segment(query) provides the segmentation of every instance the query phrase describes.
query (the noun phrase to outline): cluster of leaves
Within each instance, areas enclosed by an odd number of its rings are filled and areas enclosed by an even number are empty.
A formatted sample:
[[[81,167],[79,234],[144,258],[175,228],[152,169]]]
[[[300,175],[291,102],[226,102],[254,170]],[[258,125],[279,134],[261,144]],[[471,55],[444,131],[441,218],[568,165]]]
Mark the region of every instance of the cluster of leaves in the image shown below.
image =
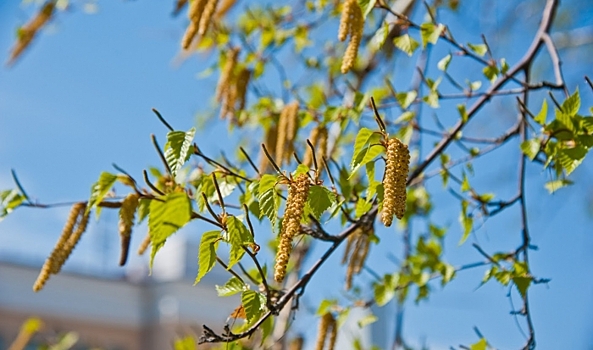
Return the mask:
[[[494,194],[480,192],[471,185],[465,171],[473,172],[470,161],[488,152],[483,149],[465,147],[461,130],[480,107],[518,73],[503,58],[494,60],[487,43],[462,45],[455,41],[448,27],[436,20],[436,12],[442,1],[427,7],[429,20],[417,25],[405,14],[394,13],[384,1],[362,0],[358,2],[366,19],[365,33],[358,59],[351,73],[344,76],[339,71],[344,47],[326,34],[328,27],[334,28],[340,13],[340,3],[321,0],[294,4],[249,4],[246,10],[218,19],[194,47],[197,52],[219,51],[218,60],[202,75],[214,73],[225,66],[226,55],[232,48],[241,47],[238,66],[253,71],[249,86],[249,98],[257,98],[232,117],[228,127],[247,137],[249,153],[240,147],[236,161],[206,156],[194,141],[196,130],[176,131],[159,116],[170,130],[163,150],[153,138],[165,170],[152,168],[144,172],[145,189],[128,173],[102,173],[91,189],[87,210],[95,209],[97,220],[103,208],[117,208],[120,200],[111,193],[117,182],[140,195],[136,225],[148,219],[148,234],[151,246],[150,265],[169,237],[196,219],[215,227],[201,234],[196,285],[218,264],[231,274],[230,280],[216,288],[219,297],[240,296],[240,303],[229,318],[245,320],[218,335],[207,328],[202,342],[231,342],[237,348],[260,346],[270,336],[280,310],[297,298],[317,269],[356,228],[374,221],[384,201],[383,160],[386,139],[396,137],[411,147],[413,161],[404,216],[397,226],[407,234],[409,247],[400,263],[361,291],[355,288],[356,301],[322,300],[316,315],[332,314],[340,327],[353,307],[374,304],[382,306],[395,299],[401,306],[415,287],[415,302],[429,298],[432,279],[440,279],[442,287],[452,280],[460,270],[445,261],[443,254],[446,229],[434,224],[431,218],[433,203],[425,182],[431,177],[424,170],[435,160],[441,160],[435,174],[441,174],[444,186],[448,188],[450,179],[459,185],[461,235],[460,244],[466,242],[474,227],[474,209],[478,209],[486,216],[523,200],[523,192],[515,200],[494,202]],[[568,176],[581,164],[593,142],[593,117],[579,115],[580,98],[577,91],[560,104],[556,102],[555,119],[547,123],[547,101],[537,115],[531,115],[526,106],[520,106],[520,111],[534,120],[523,118],[512,131],[493,142],[492,151],[523,132],[521,150],[526,157],[554,170],[556,179],[545,185],[551,192],[570,183]],[[266,260],[259,252],[264,235],[254,230],[251,219],[269,222],[272,234],[280,232],[283,202],[293,177],[307,173],[311,181],[302,219],[303,233],[333,243],[307,273],[293,285],[281,285],[270,282]],[[436,63],[440,76],[433,78],[422,75],[417,85],[397,92],[389,78],[382,79],[377,68],[393,59],[392,46],[411,57],[444,41],[459,51],[455,54],[448,54]],[[434,110],[441,106],[447,81],[462,91],[462,99],[482,96],[475,105],[457,104],[458,122],[451,132],[444,127],[437,134],[441,139],[423,161],[419,150],[426,132],[419,116],[421,105]],[[483,283],[493,278],[503,285],[514,284],[525,302],[529,286],[537,281],[531,274],[526,258],[529,240],[518,250],[490,255],[479,249],[487,258],[488,269]],[[292,99],[299,107],[293,160],[281,169],[268,153],[260,151],[260,142],[253,142],[253,134],[262,131],[273,138],[282,110]],[[490,83],[490,89],[483,93],[481,80],[460,84],[448,73],[454,56],[466,56],[481,65],[483,78]],[[317,127],[327,128],[331,147],[311,168],[301,163],[299,159],[307,150],[306,134]],[[0,192],[0,219],[21,205],[46,207],[31,202],[17,181],[18,189]],[[450,142],[459,142],[470,158],[454,159],[444,151]],[[258,329],[262,331],[257,344],[247,345],[236,341],[251,335]],[[251,156],[258,153],[274,166],[259,170]],[[329,235],[322,227],[329,221],[345,229],[341,234]],[[409,229],[413,220],[426,222],[427,232],[419,233]],[[385,119],[379,112],[382,108],[399,109],[399,116]],[[191,349],[195,343],[191,337],[176,342],[177,349]],[[469,348],[479,350],[490,346],[481,335],[480,340]],[[358,321],[361,327],[375,322],[377,317],[370,315]],[[271,92],[267,85],[279,76],[280,89]],[[467,164],[459,177],[450,169],[456,164]],[[368,126],[367,111],[372,111],[377,129]],[[193,158],[202,162],[190,168],[186,163]],[[228,245],[228,258],[219,247],[222,243]],[[448,6],[456,9],[457,1],[449,1]],[[299,266],[290,266],[294,273],[299,274]],[[365,293],[372,301],[360,302]],[[523,84],[525,94],[529,92],[529,84]],[[274,238],[269,246],[276,249]]]

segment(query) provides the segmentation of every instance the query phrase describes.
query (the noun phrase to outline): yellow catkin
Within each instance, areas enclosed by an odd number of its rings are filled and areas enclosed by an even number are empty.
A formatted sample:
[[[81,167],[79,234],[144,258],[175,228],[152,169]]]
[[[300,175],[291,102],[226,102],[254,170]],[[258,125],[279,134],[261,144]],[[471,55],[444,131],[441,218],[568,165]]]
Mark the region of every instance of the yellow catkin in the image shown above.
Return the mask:
[[[267,129],[265,136],[265,144],[267,150],[276,150],[277,139],[278,127],[277,123],[275,123]],[[263,174],[267,172],[270,166],[269,161],[262,148],[260,152],[260,156],[259,171]]]
[[[51,0],[46,2],[34,18],[29,22],[19,29],[18,39],[11,51],[8,62],[8,64],[12,64],[24,51],[30,44],[38,32],[51,18],[54,13],[56,2]]]
[[[349,13],[348,22],[348,33],[350,36],[350,40],[343,58],[342,63],[341,70],[343,74],[347,73],[351,69],[355,62],[362,37],[364,26],[364,20],[362,11],[356,0],[348,0],[344,7],[348,6],[348,15]]]
[[[122,201],[122,205],[119,211],[119,225],[118,225],[121,243],[121,252],[119,264],[121,266],[125,265],[128,257],[132,228],[134,224],[135,215],[139,202],[139,193],[131,193]]]
[[[252,72],[250,69],[244,68],[238,74],[235,87],[236,91],[234,104],[237,111],[244,110],[246,102],[247,89],[251,76]]]
[[[224,17],[229,10],[235,5],[236,1],[237,0],[222,0],[222,1],[215,15],[215,18],[217,21]]]
[[[226,53],[226,61],[222,69],[216,90],[216,99],[218,102],[222,102],[229,88],[230,81],[232,80],[235,67],[237,63],[238,58],[240,51],[238,48],[233,48]]]
[[[304,342],[304,341],[303,337],[299,337],[301,336],[294,338],[290,341],[288,348],[288,350],[302,350]]]
[[[200,27],[200,22],[206,6],[209,0],[194,0],[190,1],[190,5],[188,15],[190,22],[182,40],[182,46],[185,50],[189,48]]]
[[[356,5],[356,0],[346,0],[342,7],[339,27],[338,38],[341,41],[345,41],[350,32],[351,24],[354,11],[354,5]]]
[[[294,143],[298,129],[298,115],[299,105],[297,101],[295,101],[285,106],[287,122],[286,139],[286,149],[284,155],[285,162],[288,164],[291,158],[294,151]]]
[[[73,247],[71,247],[71,240],[73,240],[73,236],[78,233],[82,224],[82,230],[86,229],[86,225],[88,221],[88,215],[84,215],[86,207],[86,203],[75,203],[72,207],[65,225],[61,234],[52,252],[45,262],[37,279],[34,284],[33,289],[36,292],[41,290],[49,278],[51,274],[57,274],[68,257]],[[78,220],[80,220],[75,232],[73,232],[76,225]]]
[[[149,246],[151,242],[150,234],[148,232],[145,237],[141,243],[137,251],[138,255],[143,255]]]
[[[329,337],[328,344],[328,350],[334,350],[336,342],[337,336],[337,325],[335,319],[334,320],[332,316],[332,322],[331,326],[332,326]]]
[[[410,159],[408,147],[396,138],[387,141],[385,174],[383,179],[384,191],[384,198],[381,219],[385,226],[391,226],[394,214],[399,219],[403,218],[405,212],[406,196],[406,184],[409,167],[409,161]]]
[[[282,222],[282,229],[280,235],[280,240],[276,257],[274,272],[274,278],[280,284],[284,279],[288,262],[292,249],[292,241],[295,236],[299,234],[300,230],[300,223],[308,196],[310,182],[307,174],[299,174],[290,186],[288,197],[286,203],[286,207]]]
[[[275,155],[274,159],[279,166],[283,165],[285,147],[286,143],[287,126],[288,122],[286,108],[284,108],[280,113],[277,131],[278,131],[276,143]]]
[[[69,257],[79,241],[82,235],[86,230],[90,213],[84,213],[84,211],[80,211],[79,220],[76,227],[74,231],[70,236],[63,248],[62,252],[59,256],[58,267],[58,269],[57,274],[61,268]],[[86,205],[84,207],[86,210]]]
[[[206,34],[211,23],[218,4],[218,0],[208,0],[205,7],[200,20],[198,35],[204,35]]]
[[[322,316],[320,320],[317,339],[316,343],[315,350],[323,350],[326,340],[329,334],[329,345],[328,349],[333,349],[335,344],[335,340],[337,333],[335,320],[331,313],[327,312]]]

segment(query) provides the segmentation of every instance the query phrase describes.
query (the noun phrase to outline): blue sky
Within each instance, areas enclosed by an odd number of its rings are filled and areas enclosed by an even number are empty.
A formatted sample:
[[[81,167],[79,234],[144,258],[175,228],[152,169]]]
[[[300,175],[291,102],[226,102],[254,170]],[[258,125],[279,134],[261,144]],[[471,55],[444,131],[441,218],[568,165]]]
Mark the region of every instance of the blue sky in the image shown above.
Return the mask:
[[[185,22],[169,17],[172,2],[154,1],[99,2],[99,12],[90,16],[77,9],[72,13],[61,13],[13,68],[0,67],[0,188],[13,187],[9,170],[15,169],[29,194],[43,203],[87,199],[90,186],[104,170],[112,171],[111,163],[115,163],[140,178],[141,170],[160,163],[150,141],[151,132],[164,141],[166,130],[150,111],[156,107],[176,129],[188,129],[196,124],[196,115],[210,109],[215,76],[200,80],[196,75],[208,67],[208,56],[193,57],[181,64],[174,64]],[[531,307],[540,349],[592,349],[593,280],[589,267],[593,265],[592,208],[592,161],[588,159],[571,177],[578,184],[548,196],[542,185],[550,176],[536,165],[529,166],[528,207],[533,242],[540,249],[530,254],[532,270],[539,277],[552,278],[549,284],[530,288]],[[463,273],[442,292],[436,283],[430,300],[417,306],[411,302],[406,312],[405,335],[411,343],[425,342],[434,350],[478,340],[471,328],[477,325],[495,347],[502,349],[517,348],[524,343],[512,317],[506,288],[492,282],[476,290],[486,269],[477,268]],[[0,257],[40,265],[54,244],[67,215],[68,207],[48,210],[19,209],[0,224]],[[428,185],[435,193],[435,220],[451,228],[446,243],[446,259],[455,265],[482,260],[469,243],[475,240],[492,251],[518,245],[518,207],[489,221],[463,246],[459,247],[458,202],[452,210],[449,205],[454,199],[442,190],[439,178]],[[93,226],[68,263],[70,267],[94,273],[117,272],[117,213],[104,211],[102,220]],[[540,16],[524,8],[506,30],[492,34],[490,43],[496,54],[506,57],[511,64],[519,58]],[[514,187],[505,186],[517,170],[504,165],[507,157],[514,157],[515,149],[510,148],[475,163],[477,174],[472,183],[482,190],[497,190],[502,199],[513,195]],[[479,42],[479,34],[505,22],[506,8],[476,4],[462,6],[462,14],[497,14],[477,21],[451,26],[460,41]],[[315,309],[320,296],[338,297],[342,295],[342,272],[336,256],[323,268],[307,290],[304,306]],[[563,52],[569,88],[579,86],[585,106],[591,106],[593,93],[583,83],[583,74],[592,76],[590,46]],[[6,55],[13,41],[15,28],[29,17],[33,8],[2,0],[0,4],[0,51]],[[381,245],[373,248],[370,264],[383,274],[395,268],[386,256],[400,253],[401,246],[398,232],[380,230]],[[470,125],[469,131],[483,136],[509,126],[509,106],[495,101],[483,112],[502,117]],[[213,153],[232,143],[236,136],[227,134],[224,126],[210,126],[207,133],[199,133],[196,139],[200,146]],[[585,2],[568,2],[574,20],[560,29],[587,26],[592,10]],[[313,317],[305,309],[297,318],[297,325],[305,326]],[[545,77],[549,76],[547,58],[535,65]],[[443,55],[451,48],[444,45],[434,50],[434,56]],[[186,233],[195,236],[203,229],[196,225]],[[462,61],[452,63],[452,69],[466,70]],[[319,255],[325,245],[319,243],[312,255]],[[359,282],[373,281],[369,275],[361,274]],[[414,61],[401,60],[401,64],[413,66]],[[143,231],[138,229],[134,242],[141,238]],[[131,264],[142,264],[141,260],[133,258]],[[543,95],[532,106],[537,109]],[[97,246],[109,248],[106,254]],[[311,328],[306,335],[315,336]]]

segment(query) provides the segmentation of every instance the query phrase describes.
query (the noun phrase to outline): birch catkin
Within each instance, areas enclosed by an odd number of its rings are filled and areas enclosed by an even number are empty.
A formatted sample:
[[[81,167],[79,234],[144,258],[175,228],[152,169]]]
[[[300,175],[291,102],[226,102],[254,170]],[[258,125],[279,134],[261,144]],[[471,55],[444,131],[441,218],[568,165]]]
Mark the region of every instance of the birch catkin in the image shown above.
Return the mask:
[[[337,331],[336,322],[334,318],[331,313],[327,312],[322,316],[320,320],[317,340],[315,350],[323,350],[326,340],[329,334],[329,339],[328,350],[333,350],[334,348],[337,335]]]
[[[138,255],[143,255],[149,246],[151,242],[151,238],[149,233],[147,233],[145,237],[141,243],[137,251]]]
[[[208,0],[205,6],[200,20],[198,34],[201,35],[205,35],[211,23],[218,4],[218,0]]]
[[[386,154],[386,160],[385,173],[383,181],[384,189],[384,197],[382,214],[381,219],[385,226],[391,226],[394,214],[399,219],[403,218],[405,212],[406,196],[406,184],[409,167],[410,157],[408,147],[396,138],[394,138],[387,141]]]
[[[139,202],[139,193],[131,193],[122,201],[122,205],[119,212],[119,225],[118,225],[121,243],[121,252],[119,264],[121,266],[125,265],[128,257],[132,228],[134,224],[135,215]]]
[[[80,238],[81,234],[86,230],[89,214],[85,215],[86,203],[75,203],[72,207],[65,225],[61,234],[53,250],[50,255],[46,260],[33,287],[34,292],[40,291],[44,286],[51,274],[57,274],[71,253],[76,244]]]
[[[282,229],[280,235],[274,270],[274,278],[280,284],[284,279],[289,258],[292,251],[292,242],[295,236],[299,234],[300,230],[300,224],[306,202],[308,197],[310,182],[307,174],[301,174],[291,183],[286,204],[286,208],[282,222]]]
[[[11,51],[8,64],[12,64],[24,51],[30,44],[40,29],[49,22],[55,10],[56,1],[48,0],[45,3],[41,9],[33,19],[18,30],[18,39]]]
[[[343,58],[342,63],[341,70],[343,74],[347,73],[352,67],[356,59],[362,37],[364,26],[364,19],[362,11],[356,0],[346,0],[342,8],[338,39],[344,42],[349,34],[350,40]]]
[[[220,76],[216,90],[216,100],[221,103],[229,88],[230,81],[232,80],[234,70],[237,63],[238,58],[240,50],[237,48],[233,48],[227,52],[226,61],[221,72]]]
[[[297,101],[292,102],[292,103],[285,105],[279,117],[278,134],[276,145],[275,159],[279,166],[290,163],[290,159],[294,150],[294,142],[298,128],[298,115],[299,105]]]
[[[213,0],[194,0],[190,2],[190,7],[188,12],[188,16],[190,20],[190,23],[186,31],[182,40],[182,45],[183,49],[188,49],[190,46],[200,27],[200,23],[205,8],[208,2]]]

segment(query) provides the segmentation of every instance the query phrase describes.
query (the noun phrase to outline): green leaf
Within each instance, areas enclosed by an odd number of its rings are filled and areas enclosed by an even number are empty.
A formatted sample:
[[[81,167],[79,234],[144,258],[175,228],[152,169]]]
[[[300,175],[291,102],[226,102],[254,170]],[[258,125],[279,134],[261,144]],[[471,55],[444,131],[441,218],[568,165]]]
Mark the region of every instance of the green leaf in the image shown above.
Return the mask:
[[[408,56],[412,56],[416,49],[418,48],[419,44],[417,41],[407,34],[405,34],[400,36],[393,39],[393,44],[398,48],[407,54]]]
[[[562,112],[569,116],[573,117],[574,116],[578,113],[579,109],[580,109],[581,101],[578,89],[577,87],[577,90],[569,97],[563,102],[561,108]]]
[[[372,207],[372,202],[365,200],[361,197],[360,197],[357,202],[355,208],[355,217],[358,218],[370,211]]]
[[[231,246],[229,256],[228,270],[235,264],[240,261],[243,256],[245,252],[242,246],[253,242],[253,237],[249,231],[241,221],[235,216],[228,216],[226,222],[227,231],[228,235],[227,239]]]
[[[415,100],[417,96],[417,92],[414,90],[412,90],[408,92],[401,92],[396,94],[396,98],[399,103],[403,109],[407,109]]]
[[[371,130],[367,128],[361,128],[358,133],[355,139],[354,145],[354,149],[351,164],[351,169],[354,168],[355,164],[354,164],[359,155],[365,146],[366,146],[374,132]]]
[[[496,81],[499,72],[497,67],[495,66],[490,65],[483,68],[483,73],[486,78],[492,83],[493,83]]]
[[[96,218],[98,219],[100,215],[101,209],[98,205],[104,198],[111,189],[117,180],[117,175],[112,174],[107,172],[102,172],[98,180],[91,188],[91,195],[86,209],[86,213],[89,213],[96,206]]]
[[[190,200],[186,193],[175,192],[151,201],[150,205],[149,220],[148,224],[152,247],[150,259],[150,268],[152,268],[152,263],[157,252],[165,243],[166,239],[190,221],[192,209]]]
[[[415,112],[411,111],[404,111],[394,122],[394,124],[400,124],[407,123],[414,119],[415,115]]]
[[[358,327],[362,328],[377,321],[378,319],[375,315],[371,314],[369,314],[357,321]]]
[[[186,336],[182,338],[175,339],[174,344],[174,350],[197,350],[196,340],[191,336]]]
[[[487,343],[486,339],[482,338],[481,338],[478,342],[471,345],[470,346],[470,350],[486,350],[487,348]]]
[[[551,194],[563,187],[565,187],[573,184],[573,182],[569,180],[565,179],[559,179],[561,180],[556,180],[550,181],[545,184],[545,187],[549,192]]]
[[[539,112],[535,117],[534,119],[538,124],[542,125],[542,126],[546,124],[546,121],[548,110],[547,100],[543,100],[542,106]]]
[[[395,295],[395,289],[397,285],[398,279],[399,279],[397,274],[393,275],[386,274],[380,283],[374,283],[374,296],[378,306],[382,307],[388,303]]]
[[[478,55],[482,57],[487,53],[487,45],[483,44],[473,44],[469,43],[467,44],[470,49]]]
[[[381,154],[385,151],[385,147],[383,145],[379,144],[374,144],[364,149],[364,155],[360,161],[356,165],[352,170],[350,177],[352,177],[358,170],[361,167],[372,161]]]
[[[264,174],[259,182],[258,198],[260,211],[260,219],[265,215],[270,221],[273,227],[275,227],[277,218],[277,214],[279,203],[279,198],[275,188],[277,181],[277,177],[269,174]]]
[[[458,104],[457,107],[459,113],[461,118],[462,122],[466,123],[468,119],[468,115],[466,109],[466,105],[464,104]]]
[[[261,307],[262,307],[260,298],[257,292],[251,290],[247,290],[242,293],[241,298],[242,304],[244,308],[246,314],[247,320],[250,323],[258,319],[261,314]]]
[[[307,174],[310,170],[311,169],[307,166],[303,164],[299,164],[297,167],[297,169],[291,174],[296,177],[297,176],[301,174]]]
[[[195,128],[192,128],[186,132],[180,131],[172,131],[167,134],[167,142],[165,145],[165,158],[174,178],[178,171],[189,158],[191,154],[192,144],[195,133]]]
[[[148,217],[150,209],[150,202],[151,200],[147,198],[141,198],[139,201],[137,212],[138,212],[138,217],[137,224],[141,223]]]
[[[375,33],[371,39],[369,43],[369,47],[372,52],[376,52],[380,50],[383,46],[388,36],[389,30],[389,26],[387,22],[385,22]]]
[[[442,24],[435,25],[433,22],[422,23],[420,27],[423,47],[425,47],[430,43],[434,45],[438,40],[445,28],[446,27]]]
[[[508,63],[505,58],[501,58],[500,61],[501,70],[501,74],[506,75],[510,67],[509,67]]]
[[[523,298],[525,297],[528,289],[532,281],[532,277],[524,277],[518,276],[520,277],[513,277],[513,281],[519,292]]]
[[[578,146],[573,148],[567,149],[562,149],[558,154],[558,159],[560,163],[565,170],[567,175],[570,175],[582,162],[587,153],[587,149],[581,146]]]
[[[316,185],[311,187],[310,186],[307,204],[311,211],[314,217],[319,220],[322,214],[336,202],[335,196],[333,192],[325,187],[320,185]]]
[[[468,215],[467,212],[468,203],[466,200],[462,200],[461,204],[462,208],[459,219],[460,222],[463,230],[463,234],[461,239],[459,243],[459,245],[461,245],[466,241],[470,234],[473,226],[473,218]]]
[[[22,202],[26,200],[26,197],[20,193],[16,188],[12,190],[7,190],[0,192],[0,221],[9,214],[15,209],[22,204]]]
[[[439,97],[437,92],[433,90],[434,91],[430,91],[426,96],[425,95],[422,99],[426,104],[433,108],[438,108],[439,106]]]
[[[262,346],[268,337],[268,336],[272,334],[274,323],[274,318],[273,316],[269,316],[262,324],[261,326],[262,336],[260,347]]]
[[[363,13],[363,16],[366,20],[366,18],[371,11],[374,7],[377,0],[358,0],[358,3]]]
[[[250,288],[246,285],[236,277],[232,276],[224,285],[220,286],[216,285],[215,287],[217,291],[219,297],[227,297],[245,291]]]
[[[471,186],[468,179],[464,171],[461,186],[461,190],[462,192],[466,192],[470,190],[471,190]]]
[[[222,238],[219,230],[204,232],[201,238],[199,249],[198,262],[198,273],[194,285],[198,284],[201,279],[213,268],[216,262],[216,252],[219,242]]]
[[[442,71],[446,71],[451,61],[453,55],[449,54],[448,55],[442,58],[437,64],[437,68]]]
[[[540,150],[541,143],[539,139],[530,139],[521,143],[520,147],[523,153],[532,161],[533,161],[539,152]]]
[[[337,304],[337,300],[333,299],[323,299],[320,303],[320,304],[316,312],[317,317],[318,316],[322,316],[329,312],[331,312],[332,308]]]

